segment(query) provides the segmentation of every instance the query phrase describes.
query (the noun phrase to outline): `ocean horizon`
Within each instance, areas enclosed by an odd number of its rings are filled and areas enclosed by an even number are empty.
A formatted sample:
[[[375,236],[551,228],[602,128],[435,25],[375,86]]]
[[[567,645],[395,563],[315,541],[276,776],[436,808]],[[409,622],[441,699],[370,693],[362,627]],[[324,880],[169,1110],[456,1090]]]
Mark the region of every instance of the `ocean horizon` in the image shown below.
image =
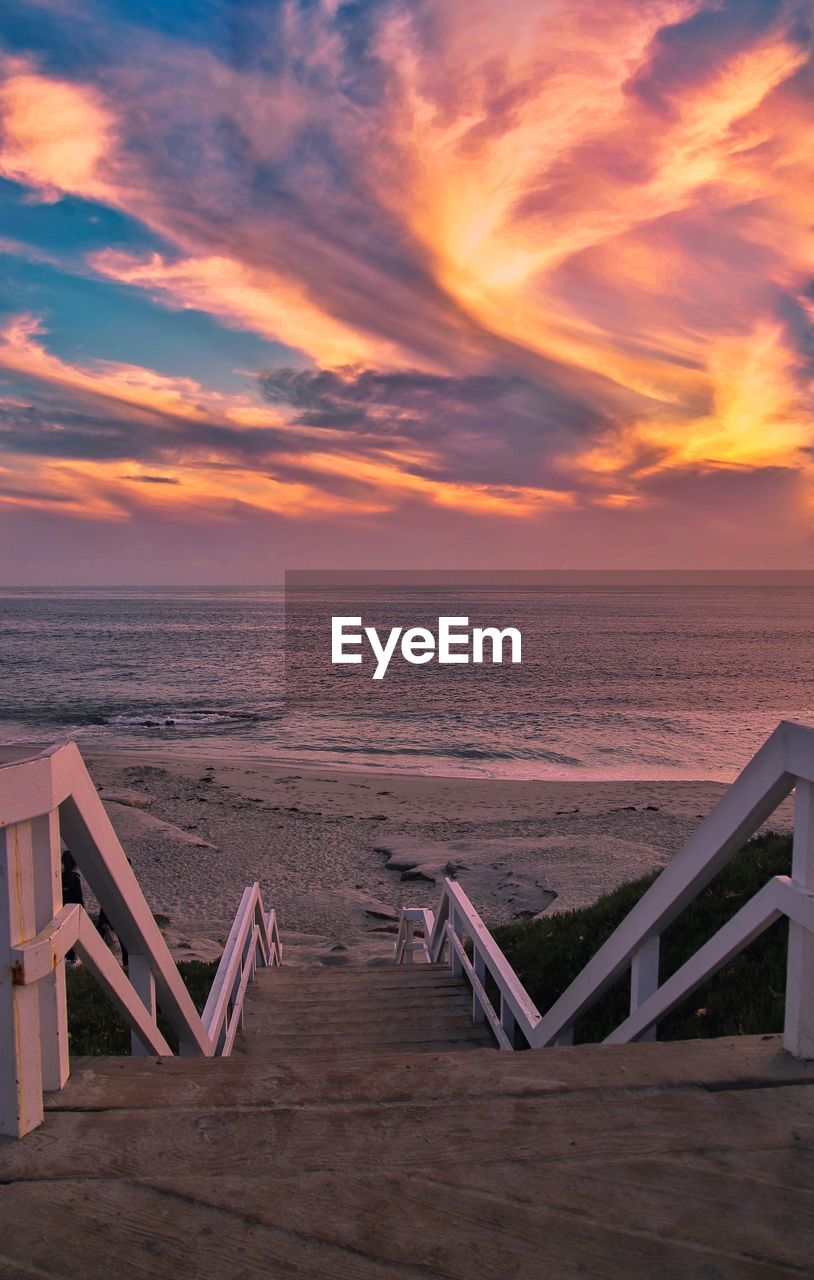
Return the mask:
[[[305,710],[285,700],[284,657],[285,596],[282,587],[14,588],[0,589],[0,742],[44,744],[73,737],[84,751],[173,753],[278,759],[292,763],[441,775],[528,779],[707,778],[728,782],[781,719],[814,720],[814,701],[808,667],[814,612],[814,585],[720,585],[555,585],[489,589],[480,593],[481,608],[509,609],[523,629],[525,677],[522,689],[503,683],[460,684],[462,696],[452,699],[429,680],[418,706],[400,708],[398,699],[356,707],[353,715],[330,704]],[[405,586],[412,613],[439,603]]]

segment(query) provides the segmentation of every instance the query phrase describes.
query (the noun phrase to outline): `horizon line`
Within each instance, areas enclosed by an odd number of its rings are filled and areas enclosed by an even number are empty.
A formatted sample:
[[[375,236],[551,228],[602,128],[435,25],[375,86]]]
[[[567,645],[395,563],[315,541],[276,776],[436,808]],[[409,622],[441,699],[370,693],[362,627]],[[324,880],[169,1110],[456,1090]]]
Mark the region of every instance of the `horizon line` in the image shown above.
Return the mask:
[[[270,581],[231,582],[104,582],[0,583],[0,592],[28,591],[233,590],[283,589],[287,586],[350,585],[448,585],[455,582],[461,585],[545,585],[570,581],[575,585],[589,585],[589,579],[599,585],[657,585],[661,582],[681,582],[685,585],[722,584],[726,582],[757,585],[777,585],[814,584],[814,568],[732,569],[522,569],[298,569],[286,570],[283,578]]]

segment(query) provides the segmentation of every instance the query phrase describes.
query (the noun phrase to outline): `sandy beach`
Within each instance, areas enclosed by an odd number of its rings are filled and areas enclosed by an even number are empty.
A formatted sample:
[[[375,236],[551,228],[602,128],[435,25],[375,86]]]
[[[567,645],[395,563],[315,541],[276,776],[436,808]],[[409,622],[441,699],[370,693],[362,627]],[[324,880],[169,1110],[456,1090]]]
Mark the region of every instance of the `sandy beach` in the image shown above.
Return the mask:
[[[259,880],[268,905],[276,907],[288,946],[288,962],[338,964],[350,959],[377,961],[389,955],[397,910],[402,904],[432,905],[444,874],[457,876],[489,926],[585,905],[616,885],[667,863],[726,789],[720,783],[704,781],[555,782],[494,780],[356,772],[289,765],[266,761],[151,755],[88,755],[89,768],[148,899],[177,958],[215,958],[220,952],[244,885]],[[770,823],[775,830],[791,825],[791,802],[787,802]]]

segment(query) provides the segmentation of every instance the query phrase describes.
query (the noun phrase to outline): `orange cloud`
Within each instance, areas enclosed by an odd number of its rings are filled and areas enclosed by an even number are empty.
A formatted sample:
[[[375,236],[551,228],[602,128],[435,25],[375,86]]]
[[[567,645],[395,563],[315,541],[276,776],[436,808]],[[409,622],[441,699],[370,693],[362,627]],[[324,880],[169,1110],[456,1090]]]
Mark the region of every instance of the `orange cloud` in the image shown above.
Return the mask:
[[[97,95],[89,88],[39,74],[23,59],[6,58],[0,66],[3,78],[0,88],[0,117],[3,126],[0,150],[0,175],[33,188],[40,199],[54,201],[64,192],[102,201],[115,200],[115,192],[108,179],[106,171],[115,136],[114,120]]]
[[[402,108],[395,127],[402,181],[387,185],[387,198],[431,253],[439,282],[488,330],[574,368],[603,375],[626,388],[668,404],[705,389],[711,372],[675,364],[676,344],[702,366],[708,334],[687,334],[670,323],[645,352],[627,353],[615,333],[581,314],[579,303],[562,289],[558,274],[568,262],[601,250],[604,279],[624,298],[632,276],[647,287],[652,299],[650,325],[655,325],[683,265],[681,248],[650,247],[646,238],[651,225],[709,199],[721,205],[770,199],[785,180],[784,165],[767,165],[759,146],[774,134],[777,109],[768,105],[766,121],[760,113],[774,91],[802,66],[808,54],[779,31],[722,64],[715,80],[684,93],[672,118],[647,108],[627,90],[638,69],[647,65],[653,36],[667,23],[688,17],[698,6],[694,3],[612,8],[594,43],[588,43],[582,5],[558,6],[553,16],[521,3],[496,11],[487,5],[468,6],[465,17],[451,13],[444,22],[443,60],[457,69],[452,88],[431,75],[415,47],[408,19],[392,21],[379,48],[400,83]],[[810,263],[811,185],[814,169],[810,148],[803,163],[809,177],[791,206],[773,211],[774,247],[786,257],[786,270],[801,284]],[[516,91],[517,103],[495,114],[495,81],[498,77],[508,99]],[[786,255],[803,241],[808,252],[793,263]],[[633,182],[624,167],[631,164],[642,171]]]
[[[475,514],[506,516],[520,518],[554,508],[571,507],[574,503],[574,495],[561,490],[546,490],[514,485],[492,486],[481,484],[457,484],[418,474],[406,468],[417,459],[407,454],[395,453],[378,461],[351,454],[335,455],[314,452],[297,457],[298,466],[326,475],[346,476],[361,484],[368,485],[380,495],[379,511],[393,510],[404,497],[423,499],[436,506],[453,508]]]
[[[708,354],[707,369],[713,392],[712,412],[691,422],[669,415],[662,421],[635,422],[564,463],[566,470],[577,468],[615,485],[623,474],[633,483],[664,469],[796,467],[814,477],[814,464],[811,457],[812,427],[809,401],[811,388],[801,384],[801,357],[786,344],[782,330],[775,323],[763,322],[748,334],[723,336],[716,341]]]
[[[48,440],[57,448],[69,430],[59,421],[66,413],[95,414],[104,436],[115,424],[134,435],[128,460],[92,456],[98,436],[83,437],[83,457],[44,461],[21,454],[14,457],[16,483],[0,486],[0,505],[27,505],[77,514],[85,518],[124,520],[137,510],[149,509],[179,516],[206,514],[207,518],[231,518],[239,507],[251,507],[289,517],[367,515],[396,511],[404,501],[417,501],[465,512],[518,517],[573,504],[573,495],[562,490],[528,486],[457,483],[431,474],[442,462],[431,445],[421,448],[389,435],[382,442],[332,429],[287,424],[279,409],[205,389],[193,379],[166,376],[140,366],[107,361],[81,367],[48,352],[39,320],[20,315],[0,331],[0,368],[23,376],[28,384],[48,391],[54,419],[48,423]],[[281,436],[279,444],[266,459],[261,447],[252,466],[236,459],[255,431],[270,427]],[[28,401],[8,396],[0,404],[7,418],[25,417]],[[285,450],[285,432],[290,432],[298,451]],[[148,461],[138,460],[146,448]]]

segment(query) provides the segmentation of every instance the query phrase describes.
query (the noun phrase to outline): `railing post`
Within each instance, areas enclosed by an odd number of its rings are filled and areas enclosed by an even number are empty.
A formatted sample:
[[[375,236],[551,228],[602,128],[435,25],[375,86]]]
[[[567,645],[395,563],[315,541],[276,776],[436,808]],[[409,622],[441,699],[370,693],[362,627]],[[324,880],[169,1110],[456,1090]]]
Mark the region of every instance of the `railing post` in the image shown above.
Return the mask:
[[[634,1013],[659,987],[659,964],[660,938],[658,934],[653,934],[644,939],[632,957],[630,980],[630,1014]],[[657,1026],[653,1026],[639,1037],[639,1041],[655,1041],[657,1037]]]
[[[0,831],[0,1133],[19,1138],[43,1122],[41,1039],[38,984],[20,985],[14,983],[10,949],[31,940],[36,934],[31,820],[10,825]]]
[[[476,977],[485,988],[486,975],[487,971],[485,962],[480,952],[476,943],[473,943],[474,950],[473,959],[473,965]],[[474,1024],[486,1023],[486,1012],[482,1007],[478,998],[473,989],[472,1006],[472,1020]]]
[[[128,953],[128,979],[153,1020],[155,1020],[157,1012],[155,978],[148,959],[144,955]],[[133,1056],[151,1056],[152,1051],[140,1038],[135,1030],[131,1030],[131,1052]]]
[[[463,967],[454,947],[450,943],[449,948],[449,958],[450,968],[453,976],[461,977],[463,973]],[[461,934],[463,923],[461,916],[457,909],[453,909],[451,913],[451,926],[454,933],[463,941]]]
[[[784,1038],[785,1049],[797,1058],[814,1058],[814,936],[801,925],[790,919],[789,929]],[[792,881],[796,888],[807,894],[814,894],[814,783],[798,780],[795,792],[795,816],[792,863]]]
[[[512,1011],[501,991],[500,1006],[500,1021],[508,1039],[513,1046],[515,1042],[516,1020]]]
[[[63,1087],[69,1077],[69,1053],[65,967],[64,959],[60,959],[51,973],[40,981],[38,994],[41,1042],[42,1086],[45,1091],[57,1091]],[[45,930],[62,906],[62,886],[61,847],[58,809],[32,819],[31,826],[35,933]]]

